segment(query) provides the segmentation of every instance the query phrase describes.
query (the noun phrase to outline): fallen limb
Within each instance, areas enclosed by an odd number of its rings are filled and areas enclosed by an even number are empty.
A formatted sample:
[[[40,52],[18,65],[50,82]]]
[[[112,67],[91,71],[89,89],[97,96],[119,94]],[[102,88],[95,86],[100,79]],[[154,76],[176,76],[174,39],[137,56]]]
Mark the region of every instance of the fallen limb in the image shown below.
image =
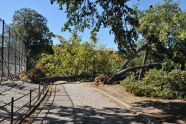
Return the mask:
[[[116,73],[111,79],[109,83],[112,84],[113,84],[113,82],[120,80],[122,80],[123,79],[125,74],[130,71],[134,71],[138,69],[141,69],[153,67],[160,65],[162,64],[160,63],[150,63],[152,64],[147,64],[142,66],[138,66],[130,67],[126,69],[124,69]]]
[[[32,79],[33,82],[36,83],[44,82],[49,83],[62,80],[68,81],[72,81],[82,78],[89,78],[93,76],[89,74],[81,74],[79,75],[74,75],[68,76],[54,77],[48,77],[44,78]]]
[[[126,68],[126,67],[129,63],[131,61],[135,58],[136,58],[138,53],[142,50],[146,48],[151,42],[146,40],[145,41],[145,42],[142,46],[141,44],[141,48],[140,46],[136,51],[136,56],[134,56],[130,59],[126,60],[122,67],[121,67],[120,71]]]

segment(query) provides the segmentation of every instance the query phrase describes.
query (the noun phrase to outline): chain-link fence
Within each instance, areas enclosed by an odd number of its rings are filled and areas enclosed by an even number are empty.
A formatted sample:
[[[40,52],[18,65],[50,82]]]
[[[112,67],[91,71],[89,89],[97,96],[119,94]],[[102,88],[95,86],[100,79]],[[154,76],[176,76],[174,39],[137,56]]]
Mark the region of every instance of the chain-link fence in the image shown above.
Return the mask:
[[[4,20],[1,20],[0,18],[0,81],[8,79],[10,77],[12,78],[13,76],[18,74],[26,70],[26,62],[25,45],[23,41],[20,36],[19,36],[6,24],[5,24]]]

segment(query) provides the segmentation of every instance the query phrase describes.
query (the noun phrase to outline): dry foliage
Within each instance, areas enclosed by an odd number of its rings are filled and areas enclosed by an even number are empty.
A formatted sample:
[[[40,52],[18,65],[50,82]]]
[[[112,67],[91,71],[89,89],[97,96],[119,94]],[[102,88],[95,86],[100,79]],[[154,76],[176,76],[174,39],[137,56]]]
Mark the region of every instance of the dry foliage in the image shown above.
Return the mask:
[[[20,74],[15,76],[14,78],[13,76],[13,80],[26,80],[40,78],[45,77],[45,74],[43,70],[35,68],[33,68],[29,70],[21,73]]]
[[[102,75],[97,76],[94,81],[94,85],[99,86],[100,85],[109,84],[110,79],[108,75],[104,74],[100,74]]]

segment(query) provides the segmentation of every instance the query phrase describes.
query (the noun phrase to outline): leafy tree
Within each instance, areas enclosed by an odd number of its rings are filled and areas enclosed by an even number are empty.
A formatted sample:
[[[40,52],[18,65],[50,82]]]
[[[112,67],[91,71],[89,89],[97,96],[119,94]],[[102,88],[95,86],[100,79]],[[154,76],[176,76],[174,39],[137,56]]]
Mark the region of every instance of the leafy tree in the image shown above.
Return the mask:
[[[184,17],[183,13],[179,7],[180,6],[176,3],[172,2],[172,0],[164,0],[164,3],[161,5],[156,5],[152,8],[151,8],[146,11],[144,11],[139,20],[139,22],[140,26],[137,28],[140,33],[144,36],[144,42],[151,42],[151,45],[155,45],[152,47],[148,49],[150,49],[156,51],[156,53],[161,54],[166,56],[163,57],[174,60],[175,54],[175,52],[181,51],[178,49],[174,49],[175,45],[181,42],[181,45],[186,37],[186,31],[184,21]]]
[[[43,56],[37,63],[37,67],[40,68],[44,69],[47,73],[47,75],[54,76],[58,76],[82,74],[84,73],[87,74],[91,74],[93,75],[102,73],[111,74],[112,74],[120,67],[123,60],[119,55],[118,53],[112,50],[104,48],[103,46],[97,47],[96,43],[92,38],[90,42],[87,42],[81,43],[81,38],[73,33],[70,39],[68,40],[60,36],[56,36],[60,39],[61,45],[54,45],[53,48],[54,53],[53,55],[49,55],[43,54]]]
[[[51,37],[54,35],[49,31],[49,29],[47,26],[47,19],[40,14],[34,10],[27,8],[22,8],[22,9],[15,11],[14,15],[13,16],[13,21],[12,26],[16,33],[22,37],[25,42],[26,48],[28,52],[29,50],[29,56],[27,57],[28,61],[27,66],[28,64],[28,69],[33,66],[32,63],[34,63],[38,58],[40,53],[45,52],[52,52],[51,50],[51,46],[50,46],[52,43]]]
[[[56,2],[59,6],[61,10],[65,9],[65,13],[67,13],[67,16],[68,20],[65,24],[63,28],[63,30],[75,30],[84,31],[85,28],[90,28],[94,32],[98,32],[100,28],[104,27],[105,28],[110,28],[110,33],[113,33],[115,36],[115,42],[118,43],[118,47],[121,51],[125,51],[127,50],[128,55],[131,56],[136,47],[134,43],[138,36],[136,32],[133,27],[133,25],[137,25],[138,23],[134,17],[135,11],[129,7],[128,7],[126,3],[130,0],[68,0],[70,1],[64,0],[51,0],[52,4]]]
[[[118,1],[114,0],[98,0],[94,1],[88,0],[84,1],[80,0],[64,1],[66,0],[51,0],[51,3],[58,2],[60,9],[64,9],[67,14],[68,21],[66,23],[63,28],[63,30],[77,30],[84,31],[85,28],[91,28],[93,32],[98,32],[101,27],[110,28],[110,33],[113,33],[115,36],[115,42],[118,43],[118,47],[120,51],[125,51],[125,57],[127,61],[125,62],[120,71],[116,73],[111,80],[112,81],[119,79],[122,75],[130,70],[131,71],[142,68],[139,78],[140,79],[144,69],[149,67],[156,66],[163,62],[164,59],[169,59],[174,62],[182,64],[182,68],[184,69],[185,61],[185,41],[186,37],[185,24],[185,19],[184,14],[179,7],[179,5],[171,0],[164,0],[164,3],[160,5],[151,6],[148,10],[140,11],[134,8],[134,9],[129,8],[126,4],[129,0],[122,0]],[[130,67],[126,69],[127,65],[136,57],[140,58],[135,62],[142,62],[140,66]],[[138,43],[137,41],[138,35],[142,35],[142,40],[141,45],[137,47]],[[142,61],[140,56],[144,56]],[[150,64],[145,65],[149,62]]]
[[[141,72],[139,74],[139,79],[140,79],[143,72],[143,67],[148,68],[145,66],[147,62],[151,63],[154,62],[158,64],[147,64],[150,66],[155,65],[153,66],[158,66],[156,65],[164,62],[162,60],[170,59],[176,63],[178,63],[182,64],[182,69],[184,69],[185,63],[185,54],[184,56],[185,50],[185,44],[186,32],[184,14],[179,7],[179,5],[171,0],[164,0],[164,3],[160,5],[159,4],[144,11],[138,11],[136,19],[137,18],[139,21],[139,25],[138,25],[134,27],[143,38],[142,44],[137,51],[136,57],[140,58],[139,57],[143,55],[144,55],[141,68],[142,68]],[[133,58],[130,60],[126,61],[126,64],[124,64],[123,69],[115,75],[114,74],[113,79],[117,79],[123,74],[127,72],[125,68],[126,66]],[[132,72],[136,69],[140,69],[140,67],[129,68]],[[149,60],[150,58],[154,60]]]

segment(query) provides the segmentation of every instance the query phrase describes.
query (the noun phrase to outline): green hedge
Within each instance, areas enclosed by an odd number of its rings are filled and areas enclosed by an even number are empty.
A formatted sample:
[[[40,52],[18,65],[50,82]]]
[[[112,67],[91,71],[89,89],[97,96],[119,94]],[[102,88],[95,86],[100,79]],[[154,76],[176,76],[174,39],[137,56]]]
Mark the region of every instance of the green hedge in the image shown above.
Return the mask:
[[[163,71],[161,70],[157,70],[153,69],[146,73],[143,79],[139,81],[137,80],[135,80],[135,76],[133,75],[129,76],[124,80],[123,80],[121,84],[125,87],[128,92],[130,92],[135,95],[140,96],[153,97],[157,97],[167,99],[185,98],[186,96],[186,71],[174,70],[173,70],[170,72]]]

